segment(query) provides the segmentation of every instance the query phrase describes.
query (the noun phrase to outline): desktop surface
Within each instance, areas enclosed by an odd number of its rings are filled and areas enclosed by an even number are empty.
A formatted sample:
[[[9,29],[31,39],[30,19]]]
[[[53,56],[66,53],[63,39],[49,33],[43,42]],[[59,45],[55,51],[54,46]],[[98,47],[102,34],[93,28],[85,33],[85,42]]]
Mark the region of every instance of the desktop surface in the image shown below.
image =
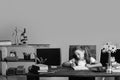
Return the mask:
[[[43,72],[36,74],[29,73],[27,74],[28,76],[32,75],[33,76],[46,77],[120,77],[120,72],[107,73],[105,72],[96,72],[89,70],[74,70],[70,68],[62,67],[61,68],[51,69],[50,68],[48,72]]]

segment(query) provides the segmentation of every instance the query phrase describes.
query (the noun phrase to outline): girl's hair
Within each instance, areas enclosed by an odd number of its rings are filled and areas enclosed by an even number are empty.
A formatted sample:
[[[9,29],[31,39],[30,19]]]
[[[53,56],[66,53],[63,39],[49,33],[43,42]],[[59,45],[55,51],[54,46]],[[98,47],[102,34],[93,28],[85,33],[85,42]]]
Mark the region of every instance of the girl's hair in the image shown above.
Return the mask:
[[[90,64],[90,60],[91,54],[89,47],[85,46],[78,46],[80,47],[76,47],[76,51],[77,49],[84,50],[85,50],[84,58],[88,64]],[[75,54],[74,52],[73,57],[74,58],[77,60],[78,60],[77,56]]]
[[[90,49],[87,47],[85,47],[85,59],[88,64],[90,64],[90,60],[91,54]]]

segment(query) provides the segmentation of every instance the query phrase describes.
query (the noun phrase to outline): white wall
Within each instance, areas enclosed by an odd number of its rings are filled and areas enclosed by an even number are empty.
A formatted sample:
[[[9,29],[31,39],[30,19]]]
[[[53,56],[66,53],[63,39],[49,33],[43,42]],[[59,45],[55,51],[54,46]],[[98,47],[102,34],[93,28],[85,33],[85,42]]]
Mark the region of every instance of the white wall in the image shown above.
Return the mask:
[[[69,46],[69,45],[76,44],[93,44],[97,45],[97,53],[99,57],[99,55],[101,46],[102,46],[105,42],[110,41],[114,43],[119,45],[117,45],[119,48],[120,42],[120,36],[119,38],[120,30],[119,28],[120,24],[120,15],[119,7],[120,7],[119,3],[120,1],[104,0],[97,1],[95,0],[45,0],[0,0],[0,39],[12,39],[11,35],[15,25],[16,26],[21,27],[20,29],[21,29],[26,26],[29,38],[29,43],[47,43],[51,44],[52,47],[60,47],[62,50],[62,62],[63,62],[69,59],[65,57],[68,56]]]

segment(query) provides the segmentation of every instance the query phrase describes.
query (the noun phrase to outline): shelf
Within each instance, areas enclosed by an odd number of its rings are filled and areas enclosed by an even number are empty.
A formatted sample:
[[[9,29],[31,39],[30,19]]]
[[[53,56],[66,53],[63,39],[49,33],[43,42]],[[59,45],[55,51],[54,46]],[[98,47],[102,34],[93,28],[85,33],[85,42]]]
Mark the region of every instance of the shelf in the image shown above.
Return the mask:
[[[18,64],[18,66],[21,65],[25,66],[26,71],[27,69],[28,71],[27,67],[28,69],[28,66],[30,66],[34,64],[36,64],[36,58],[33,53],[36,53],[36,49],[39,48],[49,48],[50,46],[50,44],[29,44],[21,45],[17,45],[11,44],[13,45],[0,45],[0,49],[1,53],[0,56],[1,54],[0,61],[0,65],[2,65],[2,68],[1,66],[0,70],[3,76],[4,75],[6,74],[6,70],[11,67],[17,66]],[[23,52],[32,54],[30,58],[30,60],[25,60],[26,58],[24,60],[24,57]],[[16,52],[17,58],[8,58],[7,57],[11,56],[10,55],[10,53],[11,51]],[[4,58],[7,58],[7,59],[8,60],[4,60]]]
[[[35,59],[26,60],[22,59],[17,59],[19,60],[1,60],[1,62],[35,62]]]
[[[31,46],[37,46],[38,47],[42,46],[47,47],[51,45],[49,44],[29,44],[17,45],[13,44],[11,45],[0,45],[0,47],[18,47]]]

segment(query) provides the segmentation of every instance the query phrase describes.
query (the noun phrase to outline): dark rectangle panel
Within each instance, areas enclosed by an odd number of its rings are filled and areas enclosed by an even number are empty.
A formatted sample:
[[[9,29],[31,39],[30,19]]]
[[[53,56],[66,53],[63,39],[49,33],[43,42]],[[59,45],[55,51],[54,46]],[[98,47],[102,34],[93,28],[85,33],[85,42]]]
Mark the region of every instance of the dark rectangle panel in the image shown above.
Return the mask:
[[[38,48],[40,49],[36,49],[36,53],[38,58],[39,58],[40,61],[44,61],[41,63],[44,64],[52,66],[59,66],[61,63],[61,53],[60,48]],[[37,59],[37,64],[41,64],[40,63]]]

